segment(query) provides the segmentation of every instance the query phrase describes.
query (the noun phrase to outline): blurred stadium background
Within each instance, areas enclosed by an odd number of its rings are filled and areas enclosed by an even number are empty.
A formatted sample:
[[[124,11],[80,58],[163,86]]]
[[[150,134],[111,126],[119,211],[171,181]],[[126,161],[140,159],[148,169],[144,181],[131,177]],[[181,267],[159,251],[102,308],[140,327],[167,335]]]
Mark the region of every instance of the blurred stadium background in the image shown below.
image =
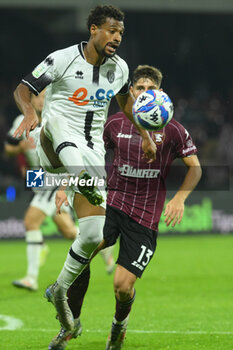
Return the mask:
[[[0,0],[0,206],[0,328],[1,350],[37,350],[46,349],[51,339],[56,333],[58,326],[54,311],[42,297],[43,290],[56,278],[63,264],[70,242],[62,239],[48,240],[51,251],[46,265],[42,267],[39,279],[40,289],[35,293],[30,293],[26,290],[16,290],[11,284],[12,280],[24,273],[26,262],[24,236],[23,216],[32,195],[26,190],[19,168],[20,159],[8,158],[4,153],[4,140],[13,120],[19,113],[13,100],[13,92],[22,77],[32,70],[35,65],[51,52],[89,38],[85,24],[89,9],[100,3],[117,5],[126,12],[126,30],[119,53],[128,63],[131,72],[140,64],[151,64],[161,69],[164,76],[162,87],[173,100],[175,107],[175,118],[189,130],[199,150],[199,156],[205,173],[198,188],[188,199],[182,223],[174,229],[168,228],[161,219],[157,253],[144,274],[142,283],[137,283],[137,299],[133,308],[125,346],[129,350],[155,349],[160,350],[232,350],[233,339],[232,324],[233,315],[232,282],[233,214],[233,176],[232,172],[233,150],[233,22],[233,0],[115,0],[110,1],[80,0]],[[102,259],[98,255],[92,267],[92,277],[82,313],[83,337],[68,344],[71,350],[103,349],[109,329],[114,307],[114,298],[112,290],[112,276],[105,275]],[[177,189],[185,169],[176,162],[168,182],[168,198]],[[51,220],[47,219],[42,228],[44,235],[58,236]],[[116,103],[112,102],[109,114],[117,110]]]
[[[164,77],[162,86],[172,99],[175,106],[175,118],[189,130],[199,150],[199,157],[205,170],[202,182],[187,202],[187,206],[183,223],[177,228],[168,230],[162,221],[160,227],[160,234],[221,233],[233,233],[233,207],[232,203],[233,193],[232,165],[233,159],[233,125],[232,121],[233,109],[233,28],[232,24],[233,2],[228,0],[166,0],[150,0],[136,1],[115,0],[102,2],[119,6],[126,14],[125,26],[126,30],[119,53],[128,63],[131,72],[140,64],[150,64],[156,66],[162,70]],[[18,161],[4,155],[4,140],[13,120],[19,113],[13,99],[13,91],[23,76],[52,51],[77,43],[88,38],[85,22],[90,8],[101,2],[92,0],[81,1],[77,0],[39,0],[0,0],[0,56],[1,66],[0,91],[0,239],[23,237],[24,231],[22,218],[30,199],[30,192],[25,192],[24,183],[20,173]],[[44,234],[52,234],[54,230],[49,219],[43,226]],[[174,177],[170,176],[169,185],[170,190],[174,190],[179,184],[174,183]],[[113,101],[109,114],[116,111],[117,107]]]

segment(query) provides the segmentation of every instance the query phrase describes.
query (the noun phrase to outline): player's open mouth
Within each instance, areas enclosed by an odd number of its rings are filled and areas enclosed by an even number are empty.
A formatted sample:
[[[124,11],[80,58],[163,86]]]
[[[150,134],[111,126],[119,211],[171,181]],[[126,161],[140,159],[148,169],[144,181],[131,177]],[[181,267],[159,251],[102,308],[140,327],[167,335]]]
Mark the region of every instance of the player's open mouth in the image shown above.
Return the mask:
[[[113,53],[115,53],[115,52],[118,47],[119,46],[115,44],[108,42],[110,43],[107,43],[106,47],[108,50],[109,51]]]

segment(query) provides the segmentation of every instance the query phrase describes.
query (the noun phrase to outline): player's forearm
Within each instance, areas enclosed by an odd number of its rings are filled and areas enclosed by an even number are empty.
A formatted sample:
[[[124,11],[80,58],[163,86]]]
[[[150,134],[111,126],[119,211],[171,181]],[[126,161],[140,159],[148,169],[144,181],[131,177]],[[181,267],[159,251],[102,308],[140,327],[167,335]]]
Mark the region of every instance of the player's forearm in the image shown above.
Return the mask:
[[[124,112],[127,117],[134,125],[136,127],[140,133],[143,139],[149,139],[150,137],[150,135],[148,131],[144,129],[137,125],[133,118],[132,113],[130,114],[129,112],[128,114],[125,112]]]
[[[178,198],[184,201],[187,199],[187,198],[195,188],[197,185],[201,177],[202,173],[201,166],[191,166],[193,167],[189,167],[183,182],[181,186],[177,192],[174,197]]]
[[[138,125],[136,123],[133,117],[132,111],[134,100],[134,99],[130,92],[128,95],[124,96],[118,96],[116,97],[119,105],[122,110],[126,116],[134,125],[137,128],[141,135],[143,139],[149,139],[150,137],[148,131],[142,128]]]
[[[14,98],[17,105],[17,106],[23,115],[28,118],[33,117],[36,115],[35,109],[33,107],[31,103],[31,93],[29,89],[24,85],[20,83],[14,92]]]

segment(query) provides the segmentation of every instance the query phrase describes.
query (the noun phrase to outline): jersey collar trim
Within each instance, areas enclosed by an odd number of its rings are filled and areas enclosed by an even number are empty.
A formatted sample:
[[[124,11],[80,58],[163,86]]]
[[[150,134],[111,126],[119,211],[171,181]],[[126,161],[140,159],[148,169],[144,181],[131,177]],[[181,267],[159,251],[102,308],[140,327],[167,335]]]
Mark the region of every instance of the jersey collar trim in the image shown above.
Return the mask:
[[[84,41],[82,41],[82,42],[78,44],[78,48],[80,55],[84,58],[82,59],[86,60],[84,54],[84,46],[88,43]]]
[[[79,52],[83,59],[87,62],[84,54],[84,48],[87,44],[87,42],[85,41],[83,41],[78,44],[78,48]],[[100,65],[103,65],[108,59],[106,56],[102,64]]]

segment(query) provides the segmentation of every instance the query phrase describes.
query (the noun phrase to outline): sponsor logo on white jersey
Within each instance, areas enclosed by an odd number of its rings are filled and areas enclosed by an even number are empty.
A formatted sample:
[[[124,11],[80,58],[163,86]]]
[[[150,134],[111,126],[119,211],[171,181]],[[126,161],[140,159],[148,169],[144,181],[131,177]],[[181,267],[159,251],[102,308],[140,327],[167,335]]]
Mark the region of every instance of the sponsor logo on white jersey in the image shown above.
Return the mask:
[[[119,171],[122,176],[132,177],[141,178],[157,178],[159,173],[160,173],[160,170],[154,169],[141,169],[135,168],[129,165],[124,164],[122,167],[118,167]]]
[[[83,79],[84,77],[84,73],[81,71],[76,71],[75,76],[76,79]]]
[[[107,91],[101,88],[95,91],[95,94],[91,95],[89,99],[87,99],[88,94],[88,90],[84,87],[80,87],[80,88],[76,90],[73,94],[73,96],[68,98],[68,100],[75,103],[76,105],[81,106],[87,105],[90,101],[93,101],[93,107],[102,107],[106,106],[114,95],[114,91],[110,89],[110,90]]]

